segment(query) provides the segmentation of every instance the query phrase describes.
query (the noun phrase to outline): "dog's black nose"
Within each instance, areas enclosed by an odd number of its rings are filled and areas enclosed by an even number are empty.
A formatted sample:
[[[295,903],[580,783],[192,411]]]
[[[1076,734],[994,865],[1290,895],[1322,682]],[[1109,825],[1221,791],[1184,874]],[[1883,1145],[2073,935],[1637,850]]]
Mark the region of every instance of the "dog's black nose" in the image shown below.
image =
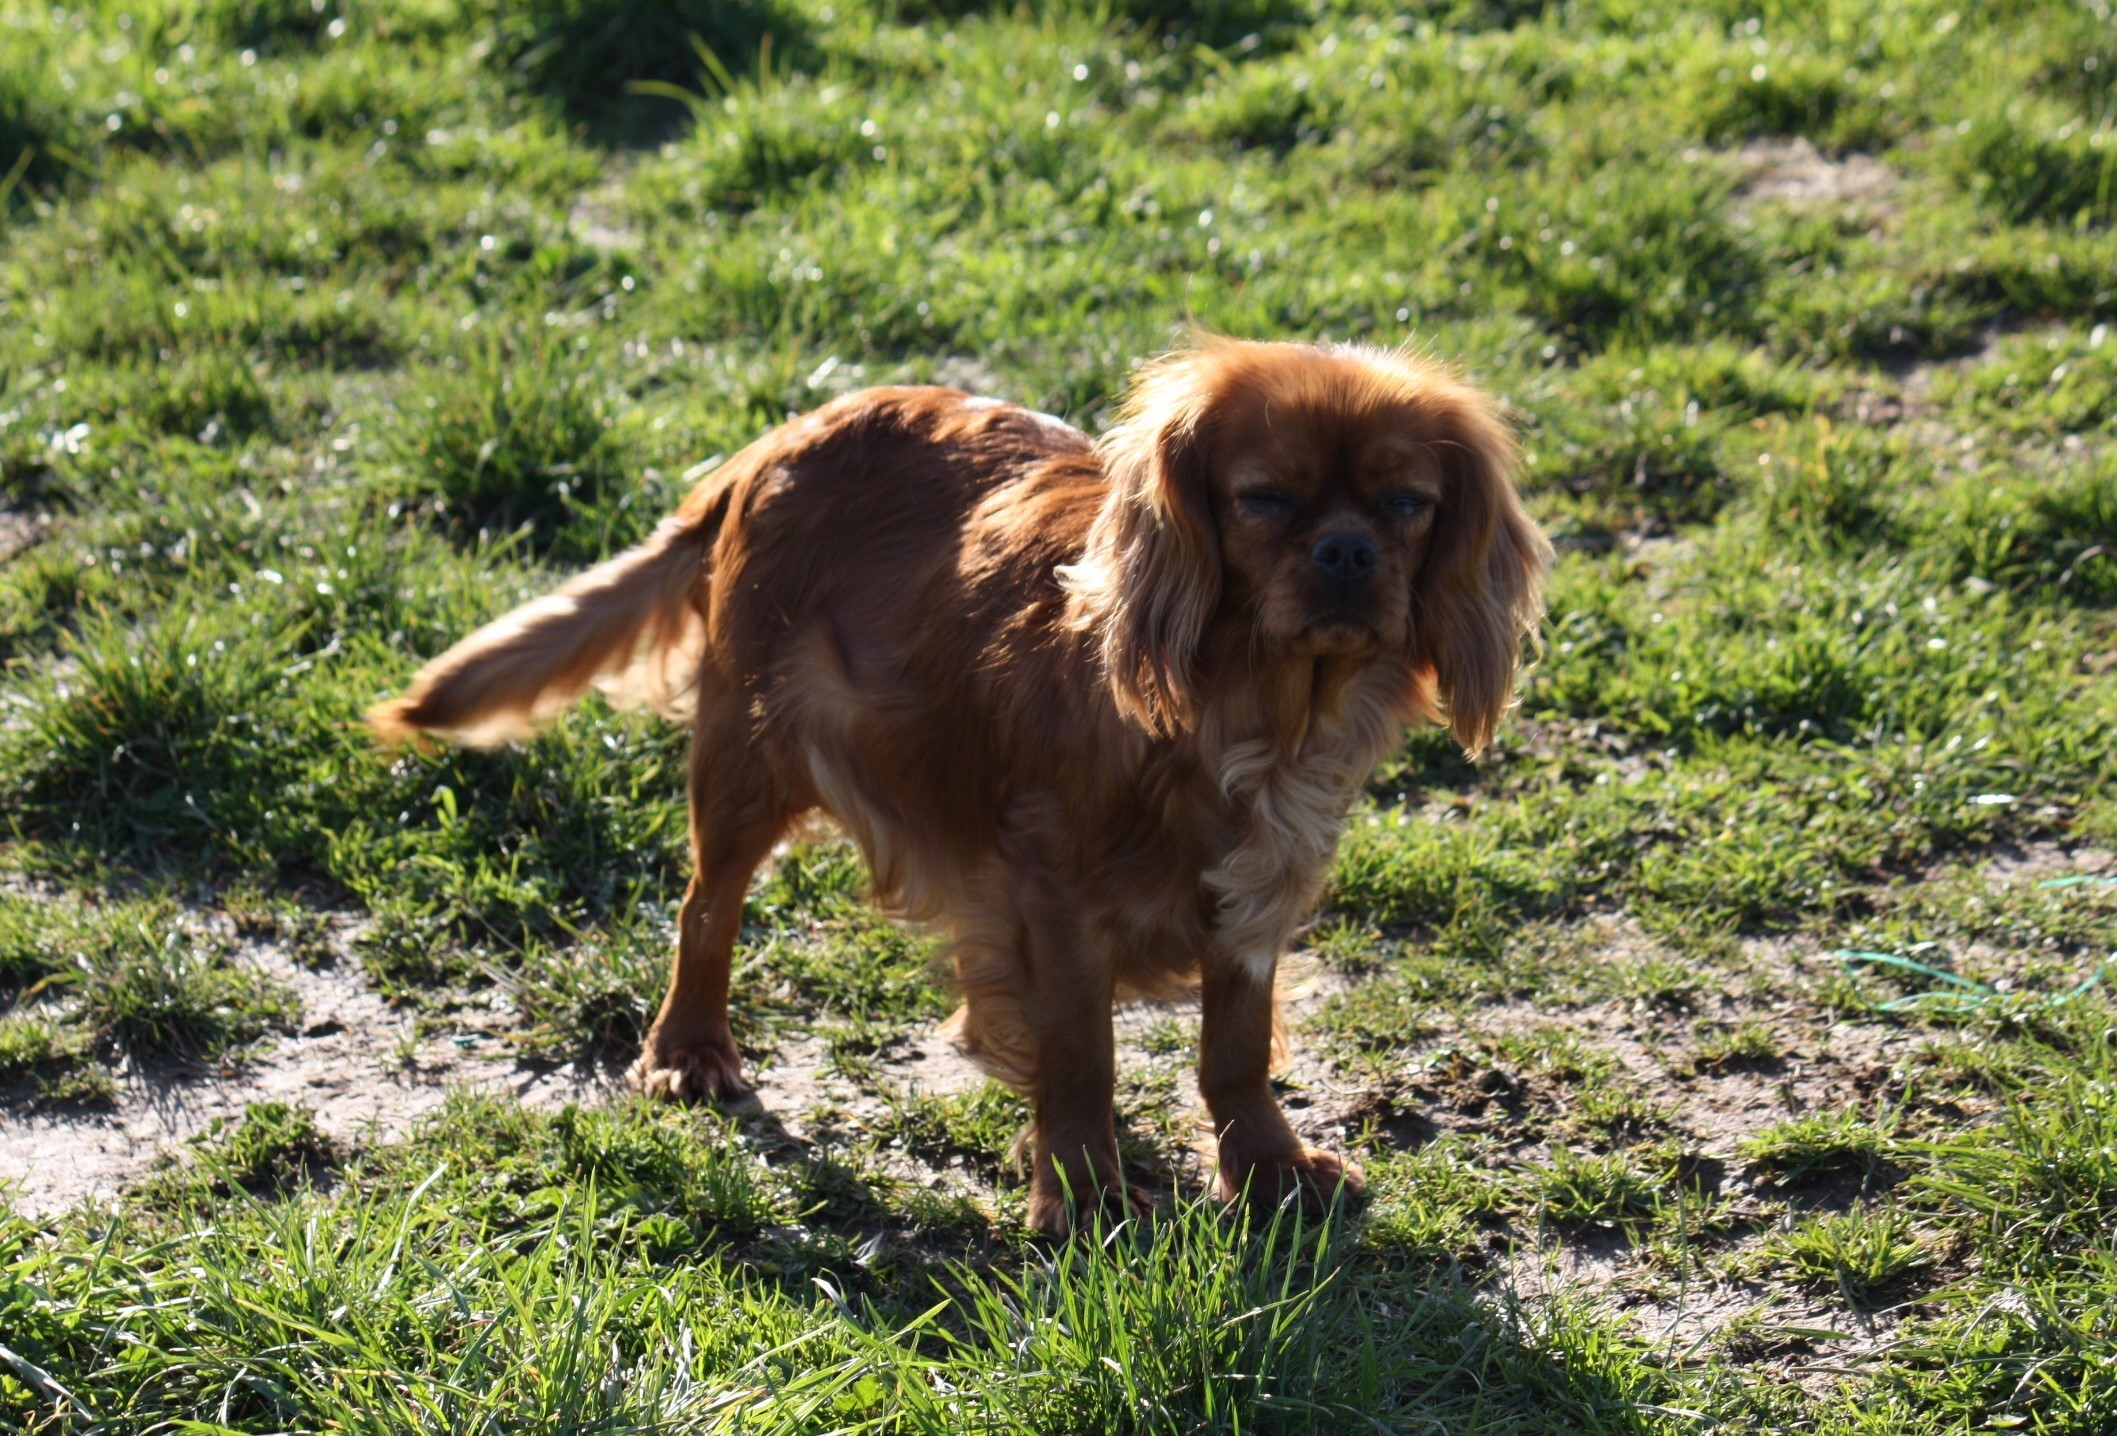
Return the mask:
[[[1319,570],[1327,577],[1339,583],[1358,583],[1370,578],[1378,560],[1377,550],[1370,540],[1356,533],[1337,533],[1324,536],[1312,550],[1312,557]]]

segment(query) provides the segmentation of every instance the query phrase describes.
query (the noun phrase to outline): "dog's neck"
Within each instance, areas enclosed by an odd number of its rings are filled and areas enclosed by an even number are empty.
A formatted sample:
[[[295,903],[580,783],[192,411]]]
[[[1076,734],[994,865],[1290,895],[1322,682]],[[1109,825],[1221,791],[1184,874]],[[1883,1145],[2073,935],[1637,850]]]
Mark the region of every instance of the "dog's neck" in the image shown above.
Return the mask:
[[[1232,842],[1202,880],[1215,905],[1215,942],[1262,981],[1269,982],[1277,958],[1313,902],[1348,812],[1359,790],[1382,757],[1400,740],[1413,685],[1409,668],[1333,658],[1281,663],[1255,672],[1253,681],[1217,689],[1221,699],[1201,716],[1200,753],[1228,806]]]
[[[1233,744],[1261,744],[1282,761],[1351,739],[1359,748],[1379,740],[1379,729],[1403,727],[1417,716],[1416,683],[1409,663],[1394,657],[1352,657],[1341,655],[1291,655],[1263,652],[1247,641],[1227,643],[1209,656],[1203,687],[1216,697],[1201,707],[1199,736],[1208,748],[1223,749]]]
[[[1312,827],[1339,818],[1373,768],[1398,742],[1413,713],[1414,682],[1409,667],[1329,657],[1263,663],[1241,674],[1223,671],[1214,702],[1203,706],[1193,739],[1199,761],[1238,809],[1285,807],[1285,796],[1299,788]],[[1322,840],[1320,825],[1308,844]]]

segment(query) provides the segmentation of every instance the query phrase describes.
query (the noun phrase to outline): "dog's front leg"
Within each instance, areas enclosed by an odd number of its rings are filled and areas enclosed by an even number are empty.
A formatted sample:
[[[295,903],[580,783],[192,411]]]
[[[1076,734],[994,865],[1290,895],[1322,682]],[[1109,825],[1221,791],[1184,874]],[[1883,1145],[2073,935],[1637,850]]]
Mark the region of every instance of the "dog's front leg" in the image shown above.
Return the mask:
[[[1111,961],[1085,943],[1077,915],[1052,890],[1040,884],[1024,907],[1026,942],[1022,1011],[1036,1046],[1032,1087],[1033,1157],[1029,1217],[1035,1227],[1052,1235],[1067,1236],[1097,1207],[1116,1217],[1144,1214],[1152,1200],[1125,1184],[1118,1154],[1114,1117],[1115,1053],[1112,1020],[1115,980]]]
[[[1213,953],[1203,964],[1199,1083],[1219,1139],[1219,1181],[1223,1200],[1243,1199],[1268,1207],[1295,1193],[1310,1210],[1318,1210],[1342,1184],[1349,1194],[1365,1186],[1362,1172],[1336,1155],[1304,1144],[1288,1122],[1269,1086],[1275,1003],[1272,971],[1260,973],[1241,961]]]

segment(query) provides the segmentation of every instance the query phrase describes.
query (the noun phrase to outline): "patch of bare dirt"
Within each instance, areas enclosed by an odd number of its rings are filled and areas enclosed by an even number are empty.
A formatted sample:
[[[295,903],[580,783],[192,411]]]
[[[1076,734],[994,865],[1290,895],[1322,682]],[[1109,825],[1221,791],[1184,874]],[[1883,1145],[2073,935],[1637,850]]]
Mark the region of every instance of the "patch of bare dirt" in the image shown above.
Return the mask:
[[[1399,1091],[1335,1082],[1320,1055],[1298,1059],[1294,1076],[1312,1096],[1301,1116],[1320,1133],[1356,1131],[1365,1119],[1380,1118],[1383,1133],[1455,1131],[1498,1138],[1532,1156],[1548,1147],[1546,1132],[1570,1096],[1589,1095],[1598,1079],[1558,1076],[1476,1055],[1483,1040],[1535,1032],[1572,1034],[1619,1064],[1614,1079],[1642,1095],[1688,1154],[1736,1168],[1743,1139],[1793,1116],[1871,1106],[1920,1044],[1918,1033],[1871,1023],[1819,1023],[1813,1011],[1784,1001],[1754,1001],[1731,995],[1705,1001],[1693,1013],[1650,1012],[1618,999],[1564,1009],[1528,1001],[1478,1007],[1467,1024],[1452,1023],[1415,1046],[1409,1067],[1416,1075]],[[1700,1038],[1739,1022],[1764,1025],[1771,1033],[1775,1055],[1755,1060],[1699,1060]]]
[[[2086,876],[2097,877],[2117,874],[2117,852],[2088,846],[2070,846],[2050,841],[2026,841],[1999,845],[1980,854],[1976,867],[1992,885]]]
[[[265,1046],[249,1060],[213,1071],[176,1063],[136,1063],[121,1074],[117,1100],[105,1110],[0,1108],[0,1195],[24,1215],[37,1216],[88,1201],[113,1197],[167,1159],[177,1157],[217,1119],[238,1120],[250,1103],[275,1102],[311,1107],[322,1130],[349,1143],[385,1140],[399,1135],[457,1088],[510,1092],[520,1100],[543,1108],[596,1099],[611,1089],[610,1079],[597,1074],[513,1061],[501,1039],[502,1015],[447,1033],[418,1034],[409,1013],[393,1008],[367,984],[354,961],[344,956],[322,970],[300,966],[274,945],[250,942],[238,956],[293,989],[301,1004],[296,1030]]]
[[[872,1080],[860,1080],[832,1061],[826,1041],[812,1034],[784,1040],[752,1060],[747,1073],[755,1096],[733,1110],[752,1130],[789,1149],[886,1136],[896,1124],[894,1107],[906,1098],[959,1097],[977,1092],[988,1081],[981,1070],[935,1029],[926,1029],[889,1048]],[[1181,1000],[1127,1004],[1115,1013],[1120,1125],[1172,1123],[1190,1139],[1188,1148],[1154,1144],[1169,1167],[1154,1176],[1193,1190],[1212,1178],[1211,1125],[1195,1083],[1198,1004]],[[1356,1128],[1363,1090],[1340,1082],[1326,1062],[1291,1035],[1348,981],[1300,954],[1284,963],[1279,992],[1290,1045],[1277,1085],[1289,1118],[1305,1141],[1344,1151]],[[995,1161],[1004,1172],[1017,1166],[1018,1152],[936,1160],[903,1149],[901,1143],[884,1148],[882,1164],[891,1176],[931,1190],[985,1200],[991,1185],[979,1169]]]
[[[808,1142],[884,1124],[890,1101],[876,1087],[850,1078],[832,1061],[827,1043],[819,1037],[805,1036],[779,1042],[770,1053],[751,1062],[746,1074],[753,1087],[756,1112],[769,1115],[793,1142]],[[945,1039],[928,1030],[890,1049],[883,1060],[883,1077],[891,1091],[917,1096],[946,1097],[976,1091],[985,1080],[984,1074]]]
[[[1812,1174],[1788,1186],[1749,1166],[1742,1154],[1744,1140],[1795,1115],[1872,1110],[1898,1088],[1928,1034],[1882,1022],[1838,1020],[1800,995],[1817,977],[1816,959],[1795,943],[1757,940],[1701,969],[1702,984],[1684,1008],[1635,999],[1501,1001],[1438,1017],[1436,1028],[1413,1044],[1394,1086],[1333,1085],[1325,1060],[1312,1054],[1295,1065],[1319,1096],[1303,1116],[1319,1137],[1371,1125],[1392,1146],[1412,1149],[1449,1132],[1481,1140],[1510,1162],[1542,1163],[1560,1146],[1606,1150],[1644,1143],[1679,1151],[1717,1230],[1682,1271],[1666,1246],[1614,1229],[1549,1231],[1517,1225],[1520,1245],[1494,1245],[1496,1292],[1532,1311],[1565,1294],[1619,1316],[1676,1365],[1721,1356],[1820,1393],[1835,1390],[1890,1338],[1897,1319],[1890,1311],[1856,1311],[1835,1296],[1762,1274],[1760,1249],[1780,1220],[1875,1199],[1893,1178],[1889,1171]],[[1623,1134],[1582,1129],[1573,1123],[1572,1103],[1620,1086],[1641,1094],[1658,1118],[1649,1131]],[[1607,1077],[1555,1074],[1499,1053],[1568,1035],[1615,1064]],[[1636,961],[1653,954],[1654,940],[1616,919],[1589,921],[1579,940],[1595,956]],[[1742,1025],[1762,1028],[1770,1035],[1769,1055],[1722,1060],[1705,1047],[1706,1037]],[[2045,857],[2024,863],[2032,873],[2050,870]]]
[[[606,252],[632,251],[640,247],[643,237],[639,230],[625,222],[620,211],[620,202],[624,191],[623,176],[607,177],[602,184],[577,194],[568,210],[568,228],[575,237],[592,248]]]
[[[1281,1000],[1291,1050],[1277,1084],[1291,1122],[1307,1142],[1344,1151],[1368,1128],[1385,1143],[1410,1150],[1448,1131],[1481,1137],[1519,1161],[1547,1161],[1555,1144],[1622,1145],[1631,1138],[1574,1129],[1565,1113],[1595,1080],[1555,1076],[1491,1055],[1493,1039],[1560,1029],[1616,1063],[1610,1082],[1640,1092],[1660,1119],[1653,1132],[1713,1169],[1718,1196],[1749,1204],[1785,1197],[1742,1171],[1741,1141],[1793,1114],[1870,1106],[1897,1083],[1920,1038],[1886,1023],[1836,1022],[1796,996],[1808,982],[1808,954],[1760,942],[1720,961],[1688,1010],[1617,998],[1563,1003],[1556,976],[1551,997],[1486,1004],[1424,1031],[1387,1079],[1340,1067],[1304,1030],[1326,1003],[1359,981],[1312,958],[1290,959],[1282,975]],[[293,988],[303,1007],[298,1029],[226,1072],[143,1068],[125,1073],[114,1111],[0,1111],[0,1175],[18,1209],[34,1214],[117,1193],[220,1118],[235,1118],[253,1101],[308,1105],[329,1134],[355,1142],[391,1139],[459,1087],[505,1093],[540,1107],[609,1100],[620,1092],[615,1073],[520,1063],[509,1050],[512,1015],[499,1005],[457,1014],[451,1031],[423,1033],[368,986],[346,948],[350,928],[342,922],[330,940],[338,961],[320,970],[299,965],[275,945],[249,942],[241,954]],[[964,1096],[980,1089],[984,1075],[933,1029],[923,1029],[871,1057],[836,1063],[827,1037],[805,1031],[748,1054],[757,1099],[734,1110],[755,1138],[784,1149],[823,1149],[876,1138],[883,1168],[904,1183],[987,1204],[997,1152],[933,1155],[897,1141],[908,1099]],[[1181,1002],[1128,1006],[1117,1015],[1120,1112],[1156,1152],[1156,1179],[1194,1190],[1210,1180],[1210,1132],[1195,1085],[1197,1005]],[[1565,963],[1646,958],[1653,941],[1616,918],[1585,924]],[[1769,1028],[1773,1053],[1758,1061],[1699,1062],[1700,1036],[1740,1022]],[[2110,855],[2021,853],[2021,875],[2109,866]],[[1677,1321],[1659,1302],[1638,1302],[1643,1323]],[[1812,1191],[1803,1205],[1851,1200]]]
[[[892,1098],[949,1097],[975,1092],[986,1081],[983,1073],[946,1040],[929,1029],[888,1050],[878,1083],[861,1083],[833,1062],[827,1042],[811,1035],[780,1041],[772,1051],[750,1062],[746,1072],[753,1095],[727,1109],[758,1139],[777,1150],[815,1152],[873,1137],[886,1138],[891,1125]],[[969,1157],[933,1158],[909,1151],[900,1140],[884,1143],[876,1163],[889,1178],[945,1196],[985,1202],[990,1186]]]
[[[43,537],[48,521],[44,516],[0,507],[0,563],[4,563],[33,546]]]
[[[1888,1343],[1899,1321],[1894,1311],[1855,1312],[1830,1296],[1780,1282],[1767,1284],[1700,1270],[1681,1275],[1649,1270],[1640,1252],[1614,1235],[1601,1242],[1578,1239],[1518,1250],[1505,1265],[1498,1285],[1507,1300],[1532,1309],[1569,1297],[1613,1310],[1671,1366],[1685,1366],[1723,1355],[1743,1363],[1754,1377],[1790,1380],[1819,1396],[1835,1391]]]
[[[0,1107],[0,1194],[32,1217],[118,1194],[166,1161],[176,1159],[217,1120],[237,1120],[250,1103],[275,1102],[310,1107],[326,1134],[356,1144],[397,1138],[456,1089],[503,1092],[538,1108],[607,1101],[623,1092],[618,1071],[519,1061],[508,1050],[512,1016],[501,1006],[456,1013],[445,1031],[421,1032],[410,1012],[391,1006],[368,984],[348,950],[349,926],[343,923],[331,941],[338,958],[323,968],[300,965],[276,944],[249,941],[236,956],[292,989],[301,1004],[296,1030],[264,1044],[246,1060],[214,1070],[176,1063],[135,1063],[120,1074],[118,1100],[108,1109]],[[859,1081],[833,1062],[825,1038],[804,1033],[747,1055],[754,1097],[729,1108],[756,1138],[783,1149],[826,1147],[890,1130],[893,1105],[907,1098],[963,1096],[982,1087],[984,1074],[936,1031],[927,1028],[885,1051],[874,1079]],[[1191,1074],[1198,1017],[1195,1002],[1128,1005],[1117,1014],[1121,1106],[1145,1121],[1173,1082],[1192,1105],[1201,1145],[1208,1129]],[[1307,1140],[1343,1148],[1345,1103],[1324,1065],[1303,1057],[1288,1084],[1288,1112]],[[990,1197],[982,1166],[991,1158],[931,1160],[899,1147],[883,1149],[883,1168],[902,1181],[953,1196]],[[1282,987],[1292,1027],[1345,984],[1295,960]],[[1195,1187],[1210,1175],[1201,1152],[1170,1176]],[[1169,1023],[1182,1026],[1184,1041],[1171,1040]]]
[[[1855,153],[1835,157],[1825,156],[1806,138],[1755,140],[1735,150],[1734,160],[1742,176],[1741,193],[1749,202],[1776,201],[1804,207],[1857,205],[1881,213],[1889,212],[1902,183],[1897,173],[1871,156]]]

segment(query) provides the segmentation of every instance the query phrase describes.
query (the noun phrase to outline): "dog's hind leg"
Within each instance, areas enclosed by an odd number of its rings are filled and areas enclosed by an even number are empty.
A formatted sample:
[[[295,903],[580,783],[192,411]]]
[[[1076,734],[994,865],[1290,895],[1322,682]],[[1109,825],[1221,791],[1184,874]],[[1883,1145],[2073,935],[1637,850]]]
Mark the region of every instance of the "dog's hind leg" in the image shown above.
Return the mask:
[[[628,1077],[634,1086],[649,1095],[690,1102],[739,1096],[748,1091],[728,1020],[731,963],[749,880],[802,809],[779,788],[747,741],[747,726],[740,711],[720,712],[702,699],[689,759],[690,825],[694,872],[680,912],[678,940],[668,992]]]

